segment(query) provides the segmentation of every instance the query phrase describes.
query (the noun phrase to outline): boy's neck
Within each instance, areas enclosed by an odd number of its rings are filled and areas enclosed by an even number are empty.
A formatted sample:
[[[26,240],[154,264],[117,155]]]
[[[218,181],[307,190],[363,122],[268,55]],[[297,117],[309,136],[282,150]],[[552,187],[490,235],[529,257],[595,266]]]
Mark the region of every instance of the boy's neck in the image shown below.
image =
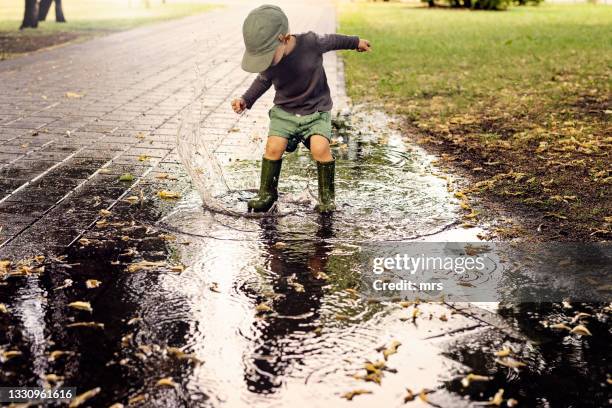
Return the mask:
[[[285,56],[288,56],[294,49],[296,45],[296,39],[295,35],[291,35],[286,47]]]

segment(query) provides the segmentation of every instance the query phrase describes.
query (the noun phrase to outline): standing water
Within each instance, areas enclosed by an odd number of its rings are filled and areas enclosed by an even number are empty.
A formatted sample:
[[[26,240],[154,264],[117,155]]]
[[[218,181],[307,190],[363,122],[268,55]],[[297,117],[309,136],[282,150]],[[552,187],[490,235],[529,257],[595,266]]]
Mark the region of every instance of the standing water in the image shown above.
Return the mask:
[[[260,163],[254,160],[217,161],[215,146],[200,144],[205,139],[195,121],[183,123],[178,151],[195,187],[170,207],[157,200],[117,205],[104,228],[94,229],[63,257],[45,260],[45,274],[12,274],[2,280],[0,297],[7,312],[0,315],[1,385],[41,386],[55,383],[78,387],[79,392],[92,391],[83,406],[107,407],[114,403],[146,407],[270,407],[303,406],[397,407],[428,402],[434,406],[453,407],[481,405],[504,388],[503,399],[516,399],[524,406],[566,406],[584,392],[590,397],[573,406],[603,406],[609,395],[606,390],[610,337],[606,322],[609,309],[592,306],[523,306],[506,310],[507,324],[487,320],[487,314],[440,302],[416,303],[362,297],[358,291],[363,278],[356,260],[365,243],[424,240],[473,241],[476,229],[457,229],[460,211],[447,188],[447,179],[436,174],[430,157],[395,130],[393,119],[373,110],[355,109],[348,121],[336,125],[333,152],[337,160],[337,213],[323,217],[313,211],[316,193],[315,168],[307,150],[287,155],[282,167],[279,202],[274,215],[246,218],[246,202],[255,192]],[[590,320],[591,339],[580,339],[550,330],[549,326],[580,312]],[[507,349],[526,366],[509,367],[498,364],[494,352]],[[490,379],[465,387],[462,378],[473,371]],[[91,309],[67,306],[82,299],[90,302]],[[559,390],[554,378],[570,379]]]

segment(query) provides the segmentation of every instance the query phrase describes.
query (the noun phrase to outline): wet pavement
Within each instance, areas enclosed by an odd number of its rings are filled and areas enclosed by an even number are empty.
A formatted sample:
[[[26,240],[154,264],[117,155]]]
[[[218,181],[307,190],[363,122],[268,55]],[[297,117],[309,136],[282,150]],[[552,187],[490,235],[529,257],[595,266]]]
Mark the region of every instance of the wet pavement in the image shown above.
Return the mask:
[[[242,213],[255,186],[271,94],[246,116],[234,116],[228,102],[251,78],[238,70],[240,40],[220,33],[220,27],[239,24],[246,9],[230,9],[115,35],[22,58],[0,66],[0,80],[15,82],[2,97],[2,197],[0,204],[2,235],[0,258],[13,260],[0,265],[0,385],[40,386],[58,384],[77,387],[79,392],[100,389],[82,406],[107,407],[115,403],[142,407],[277,406],[397,406],[479,406],[504,389],[501,406],[583,406],[601,407],[609,401],[609,306],[584,304],[508,306],[498,310],[498,305],[370,299],[358,292],[362,277],[355,261],[361,247],[371,241],[477,241],[480,228],[463,228],[465,212],[449,187],[449,178],[434,167],[432,158],[398,132],[393,118],[365,107],[354,107],[349,119],[337,116],[333,151],[338,161],[337,202],[340,210],[330,217],[314,213],[315,167],[305,150],[287,156],[283,164],[280,201],[275,216],[253,219],[204,210],[202,196],[196,187],[209,186],[218,205]],[[205,144],[220,166],[220,173],[199,175],[195,165],[182,166],[175,140],[185,122],[184,108],[194,108]],[[295,2],[285,6],[300,26],[333,32],[335,14],[327,1],[314,8]],[[325,63],[339,110],[344,110],[341,66],[331,53]],[[592,336],[583,336],[550,327],[573,319],[588,326]],[[49,80],[57,68],[67,77],[61,83]],[[178,193],[177,199],[159,197],[161,191]],[[469,372],[488,379],[473,379],[465,384]],[[65,92],[76,92],[83,97],[68,97]]]

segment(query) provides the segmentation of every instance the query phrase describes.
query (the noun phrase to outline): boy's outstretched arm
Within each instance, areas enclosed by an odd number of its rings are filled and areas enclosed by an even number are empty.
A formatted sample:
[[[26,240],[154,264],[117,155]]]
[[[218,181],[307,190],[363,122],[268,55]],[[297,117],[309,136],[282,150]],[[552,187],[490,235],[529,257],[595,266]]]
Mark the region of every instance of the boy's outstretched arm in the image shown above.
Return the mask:
[[[237,113],[242,113],[246,109],[250,109],[259,97],[260,97],[272,86],[272,81],[267,78],[261,74],[259,74],[241,98],[235,99],[232,102],[232,106],[233,110]]]
[[[317,35],[317,42],[322,53],[335,50],[353,49],[361,52],[370,51],[370,41],[363,39],[361,39],[357,36],[350,36],[339,34],[328,34],[324,35]]]

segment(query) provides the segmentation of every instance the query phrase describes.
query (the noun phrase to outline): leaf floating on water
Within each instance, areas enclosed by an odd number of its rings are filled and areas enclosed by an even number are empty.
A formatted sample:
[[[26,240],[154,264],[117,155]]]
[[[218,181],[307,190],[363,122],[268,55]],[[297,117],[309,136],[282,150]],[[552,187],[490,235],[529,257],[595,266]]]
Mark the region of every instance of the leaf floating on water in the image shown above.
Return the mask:
[[[80,406],[88,400],[94,397],[101,391],[101,387],[96,387],[77,396],[73,399],[69,405],[69,408],[75,408]]]
[[[592,336],[592,333],[583,325],[578,325],[571,329],[571,333],[576,334],[583,336]]]
[[[398,348],[401,344],[402,343],[394,339],[387,348],[383,350],[383,356],[385,360],[387,360],[389,356],[394,354],[397,353]]]
[[[565,330],[569,331],[573,330],[564,323],[556,323],[558,324],[553,324],[549,326],[551,329],[558,330]]]
[[[288,246],[285,242],[281,242],[279,241],[272,245],[273,248],[278,249],[286,248]]]
[[[420,393],[419,394],[419,399],[424,402],[427,403],[428,403],[428,399],[427,394],[431,393],[432,391],[426,389],[422,389]]]
[[[571,324],[574,324],[578,322],[579,320],[587,318],[592,316],[591,314],[580,312],[574,316],[571,322]]]
[[[287,278],[287,281],[288,285],[292,286],[295,291],[300,293],[304,292],[304,286],[298,282],[297,283],[297,278],[295,274],[294,274]]]
[[[47,382],[52,383],[57,383],[61,381],[63,381],[64,377],[56,374],[50,373],[52,374],[46,374],[44,377]]]
[[[255,309],[258,313],[265,313],[272,312],[273,309],[267,304],[265,303],[260,303],[262,304],[258,304]]]
[[[518,369],[518,368],[526,366],[526,364],[520,361],[514,359],[510,357],[505,357],[507,358],[503,358],[495,359],[495,362],[501,365],[509,368]]]
[[[138,394],[140,395],[137,395],[128,399],[128,404],[129,406],[138,404],[146,400],[147,396],[148,395],[142,394]]]
[[[157,195],[162,199],[176,199],[180,198],[180,193],[171,191],[163,190],[162,190],[157,193]]]
[[[511,398],[506,401],[507,407],[512,408],[518,406],[518,401],[516,399],[512,398]]]
[[[166,266],[166,263],[162,261],[157,262],[151,261],[142,261],[128,265],[127,270],[128,272],[132,273],[144,270],[150,270],[155,268],[162,267]]]
[[[203,361],[201,360],[193,354],[189,354],[185,353],[180,349],[175,347],[168,347],[167,350],[167,354],[170,356],[179,360],[186,360],[191,361],[197,364],[203,364]]]
[[[161,387],[169,387],[173,388],[177,386],[177,385],[173,380],[171,377],[167,377],[161,379],[156,382],[156,386]]]
[[[468,375],[464,377],[461,381],[462,387],[466,388],[470,386],[471,382],[488,381],[492,379],[491,377],[479,375],[471,373],[468,374]]]
[[[119,181],[124,182],[130,182],[134,180],[134,176],[130,173],[124,173],[119,177]]]
[[[133,317],[135,318],[131,318],[127,323],[129,325],[133,325],[143,320],[141,317]]]
[[[4,314],[8,314],[9,313],[9,309],[7,307],[4,303],[0,303],[0,313]]]
[[[356,396],[366,394],[372,394],[372,391],[362,389],[358,389],[356,390],[350,391],[342,395],[341,398],[344,398],[350,401]]]
[[[507,357],[511,354],[511,350],[509,347],[505,346],[502,349],[495,352],[494,353],[495,356],[500,357]]]
[[[100,329],[104,330],[104,325],[103,323],[93,322],[75,322],[77,323],[73,323],[66,325],[66,327],[71,328],[93,328]]]
[[[49,354],[48,361],[51,362],[55,361],[63,356],[67,355],[71,355],[75,353],[70,351],[54,350],[56,351],[53,351]]]
[[[69,303],[68,306],[78,310],[81,310],[89,312],[93,312],[90,302],[82,301],[74,301],[76,302]]]
[[[503,399],[504,389],[502,389],[500,388],[497,392],[492,399],[489,400],[489,405],[501,406],[504,400]]]
[[[407,393],[405,397],[404,398],[404,403],[406,403],[414,400],[415,399],[415,395],[414,394],[410,388],[406,388]]]
[[[85,284],[88,289],[91,289],[96,288],[100,286],[102,282],[98,280],[92,279],[88,279],[90,280],[86,280]]]
[[[0,362],[5,362],[13,358],[18,357],[22,355],[22,352],[17,350],[10,350],[8,351],[3,351],[1,355],[0,356]]]

